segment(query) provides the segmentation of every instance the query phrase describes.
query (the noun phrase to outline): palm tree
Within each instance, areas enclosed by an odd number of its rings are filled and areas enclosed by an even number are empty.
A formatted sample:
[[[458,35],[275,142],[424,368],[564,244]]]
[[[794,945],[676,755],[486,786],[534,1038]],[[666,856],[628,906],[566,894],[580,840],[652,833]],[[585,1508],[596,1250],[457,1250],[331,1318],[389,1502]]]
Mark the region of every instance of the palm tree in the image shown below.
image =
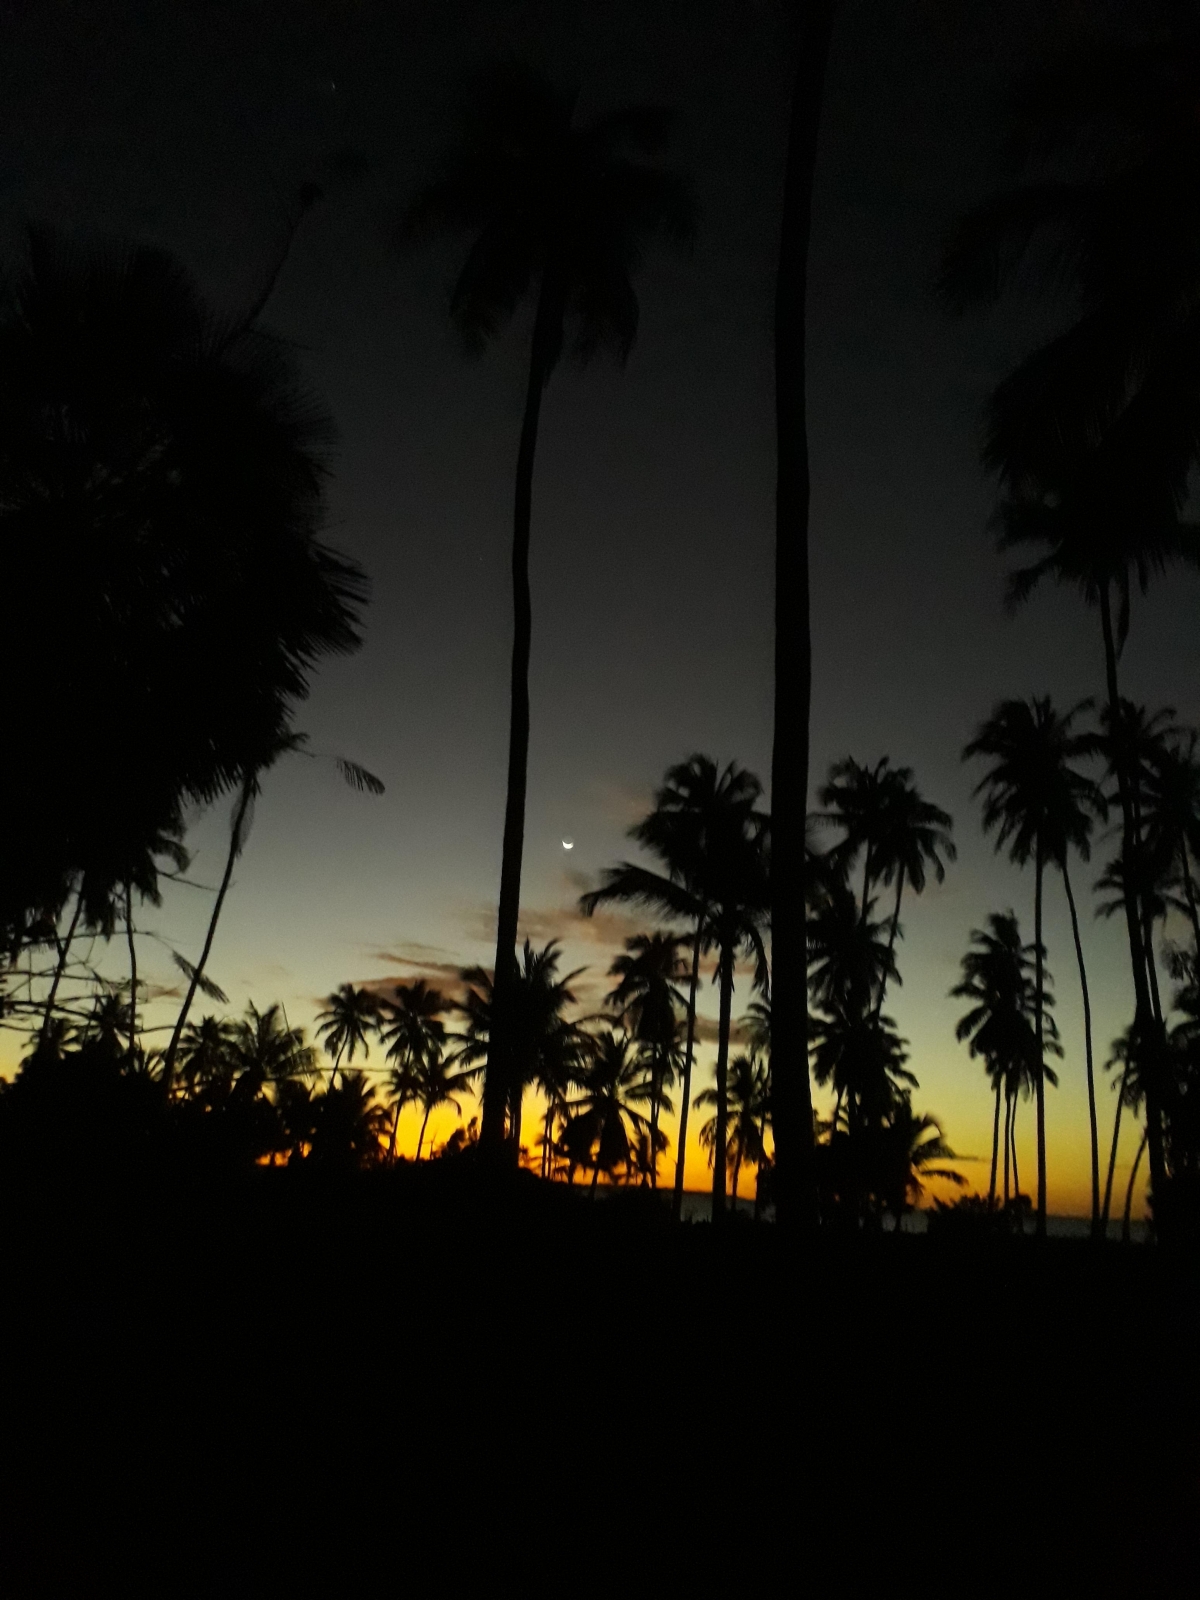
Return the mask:
[[[889,950],[893,952],[900,927],[900,914],[904,889],[909,886],[917,896],[924,892],[927,870],[931,868],[938,883],[945,881],[945,863],[955,861],[956,851],[951,835],[953,821],[949,814],[922,798],[913,781],[910,768],[897,768],[890,773],[887,785],[883,830],[877,845],[877,873],[879,881],[886,886],[895,881],[896,893],[889,933]],[[886,990],[887,976],[885,972],[876,1001],[877,1011],[881,1011]]]
[[[1129,629],[1131,592],[1176,563],[1200,564],[1200,535],[1180,518],[1198,454],[1197,258],[1188,224],[1198,153],[1193,91],[1200,36],[1192,26],[1073,58],[1033,79],[1021,101],[1024,149],[1043,166],[1018,185],[992,198],[963,222],[944,262],[942,289],[959,304],[995,300],[1020,271],[1054,297],[1073,292],[1080,313],[1067,329],[1021,362],[993,394],[985,461],[998,472],[1008,499],[1002,509],[1002,547],[1034,545],[1042,556],[1010,578],[1009,603],[1019,605],[1046,577],[1075,588],[1100,614],[1109,720],[1115,728],[1121,708],[1117,663]],[[1165,1041],[1153,1014],[1143,930],[1130,880],[1124,910],[1135,992],[1135,1040],[1147,1054],[1147,1119],[1152,1185],[1161,1215],[1167,1207],[1167,1171],[1161,1116],[1167,1082]],[[1123,858],[1134,866],[1138,849],[1131,775],[1117,763]]]
[[[609,113],[581,126],[575,121],[576,99],[528,68],[510,66],[479,79],[470,117],[439,178],[424,190],[409,209],[404,229],[411,235],[435,231],[470,232],[475,238],[451,297],[451,317],[470,347],[480,351],[495,339],[520,304],[533,296],[536,301],[525,404],[517,462],[512,563],[514,619],[508,773],[496,950],[496,1014],[484,1091],[482,1141],[497,1148],[503,1141],[508,1098],[509,1004],[519,911],[529,727],[528,675],[531,638],[529,555],[533,471],[542,396],[569,337],[583,361],[607,347],[623,362],[636,342],[638,303],[632,280],[647,244],[658,234],[686,241],[692,233],[692,206],[684,184],[653,161],[665,145],[670,116],[659,108],[640,106]]]
[[[184,1029],[179,1050],[179,1075],[188,1094],[193,1095],[223,1080],[230,1081],[236,1068],[233,1051],[237,1036],[236,1023],[210,1015]]]
[[[593,1196],[601,1170],[611,1178],[617,1165],[630,1171],[637,1135],[648,1128],[647,1120],[637,1108],[648,1102],[653,1091],[642,1052],[628,1035],[610,1029],[594,1038],[581,1066],[578,1097],[567,1103],[567,1119],[562,1134],[570,1165],[591,1164]]]
[[[657,1188],[658,1123],[665,1090],[673,1085],[678,1030],[675,1006],[686,1004],[676,986],[688,971],[680,950],[686,941],[672,934],[659,932],[646,935],[637,935],[625,940],[625,952],[615,957],[609,973],[620,980],[604,1000],[621,1012],[628,1030],[646,1050],[651,1064],[652,1090],[649,1143],[651,1187]]]
[[[368,990],[355,988],[352,984],[343,984],[331,995],[327,997],[325,1009],[318,1013],[318,1037],[323,1038],[325,1049],[334,1060],[329,1083],[332,1089],[343,1055],[352,1063],[357,1047],[362,1046],[364,1056],[369,1056],[369,1037],[379,1024],[379,1000]]]
[[[419,1057],[415,1063],[416,1089],[415,1097],[424,1110],[416,1151],[416,1160],[421,1160],[425,1134],[431,1112],[442,1105],[451,1105],[457,1113],[461,1108],[457,1097],[468,1090],[476,1075],[476,1071],[470,1068],[456,1072],[450,1071],[450,1064],[439,1051]]]
[[[569,987],[583,969],[558,976],[559,941],[552,941],[537,952],[526,939],[512,990],[512,1046],[506,1133],[520,1153],[523,1103],[526,1088],[536,1086],[546,1098],[547,1108],[542,1163],[544,1175],[549,1173],[552,1125],[555,1117],[561,1114],[570,1085],[575,1079],[583,1038],[580,1029],[563,1014],[576,998]],[[496,996],[490,976],[478,967],[463,972],[467,992],[462,1008],[468,1024],[451,1059],[467,1063],[476,1073],[489,1056]]]
[[[963,978],[950,992],[953,997],[966,999],[973,1004],[955,1027],[958,1041],[968,1040],[971,1057],[982,1056],[995,1093],[993,1140],[988,1199],[988,1210],[994,1209],[996,1193],[1001,1095],[1005,1095],[1008,1105],[1005,1124],[1005,1201],[1008,1195],[1009,1113],[1023,1082],[1035,1072],[1037,1036],[1033,1020],[1037,997],[1034,947],[1023,943],[1015,913],[989,913],[987,930],[971,930],[971,947],[961,960]],[[1052,999],[1043,983],[1042,1039],[1050,1049],[1057,1044],[1057,1028],[1049,1009]]]
[[[382,1158],[382,1140],[388,1124],[387,1110],[375,1102],[375,1092],[362,1070],[343,1071],[341,1084],[335,1087],[332,1081],[326,1091],[312,1101],[312,1123],[311,1146],[308,1158],[314,1165],[346,1171],[376,1165]]]
[[[1103,1203],[1102,1216],[1103,1237],[1107,1235],[1113,1183],[1118,1150],[1123,1108],[1127,1105],[1133,1113],[1143,1105],[1144,1097],[1138,1067],[1139,1056],[1131,1036],[1132,1030],[1126,1029],[1113,1043],[1111,1056],[1104,1064],[1106,1070],[1120,1069],[1113,1086],[1117,1096],[1117,1101]]]
[[[278,730],[249,757],[241,770],[230,822],[230,838],[224,870],[215,898],[199,960],[194,965],[175,952],[174,960],[189,981],[164,1059],[163,1080],[169,1092],[178,1047],[197,989],[222,1003],[227,997],[204,974],[236,862],[245,848],[264,775],[282,755],[296,753],[307,755],[307,735],[289,730]],[[384,793],[384,784],[360,764],[335,756],[334,763],[346,783],[357,792]]]
[[[729,1073],[726,1158],[733,1166],[731,1193],[736,1203],[742,1165],[749,1164],[761,1168],[767,1157],[762,1133],[769,1106],[769,1074],[766,1062],[752,1055],[740,1054],[730,1062]],[[710,1151],[710,1162],[714,1159],[717,1122],[715,1114],[702,1125],[699,1135],[701,1146]],[[696,1108],[717,1104],[715,1087],[700,1092],[695,1099]]]
[[[1034,934],[1035,988],[1034,1009],[1038,1171],[1037,1229],[1040,1237],[1045,1235],[1046,1197],[1044,1097],[1044,944],[1042,936],[1043,873],[1047,863],[1059,865],[1068,899],[1083,992],[1092,1161],[1093,1230],[1099,1230],[1099,1162],[1091,1043],[1090,1006],[1074,899],[1066,860],[1071,846],[1087,858],[1093,816],[1104,814],[1098,786],[1071,767],[1071,761],[1096,749],[1094,739],[1074,732],[1074,722],[1088,702],[1059,714],[1047,696],[1001,702],[964,751],[964,759],[982,757],[992,762],[974,792],[984,796],[984,831],[996,832],[996,850],[1008,845],[1010,859],[1019,865],[1035,864]]]
[[[813,186],[825,75],[835,0],[808,0],[795,9],[795,74],[791,97],[775,302],[774,335],[777,464],[774,629],[774,696],[771,786],[776,829],[770,868],[769,906],[775,998],[772,1012],[773,1112],[776,1146],[777,1214],[783,1225],[814,1226],[817,1217],[811,1089],[808,1064],[807,951],[806,947],[808,778],[811,699],[811,630],[808,544],[810,496],[806,379],[806,301]]]
[[[918,1082],[907,1066],[906,1041],[900,1038],[890,1017],[845,1010],[834,1004],[825,1016],[816,1017],[810,1052],[814,1079],[820,1087],[832,1086],[838,1098],[832,1126],[836,1132],[845,1105],[846,1128],[852,1139],[874,1132],[886,1121],[898,1100]]]
[[[317,1051],[306,1043],[303,1029],[291,1027],[281,1006],[275,1003],[261,1013],[251,1001],[244,1017],[234,1025],[230,1054],[236,1070],[254,1093],[266,1083],[276,1083],[293,1078],[311,1078],[317,1071]]]
[[[0,514],[10,585],[26,600],[5,631],[13,659],[40,660],[42,668],[6,716],[6,728],[22,756],[7,788],[6,854],[0,878],[0,926],[7,934],[56,921],[73,892],[117,894],[146,887],[137,865],[162,837],[177,839],[184,804],[209,802],[239,780],[247,754],[277,735],[323,654],[356,649],[365,582],[361,570],[320,543],[330,425],[303,387],[286,346],[210,312],[191,277],[173,257],[148,247],[85,253],[44,232],[31,235],[28,264],[0,311]],[[87,702],[94,710],[67,740],[61,736],[63,708]],[[49,661],[37,643],[52,635],[58,643]]]
[[[752,821],[761,791],[757,778],[730,762],[723,770],[709,757],[697,754],[668,770],[650,813],[630,830],[630,836],[662,865],[661,873],[625,861],[603,873],[601,888],[581,897],[580,908],[589,916],[602,904],[614,902],[641,906],[667,921],[691,925],[692,953],[682,1085],[682,1097],[672,1209],[676,1222],[681,1216],[691,1082],[696,1030],[696,1004],[701,953],[714,944],[712,921],[715,878],[712,863],[725,849],[724,841],[761,824]]]
[[[418,1098],[421,1064],[441,1054],[446,1038],[445,1027],[441,1019],[449,1005],[440,991],[420,978],[410,983],[394,985],[390,996],[382,1001],[377,1021],[381,1039],[387,1046],[386,1057],[393,1065],[389,1078],[390,1102],[393,1117],[388,1148],[389,1159],[394,1159],[399,1118],[405,1104]]]
[[[895,1218],[895,1231],[901,1232],[903,1214],[924,1194],[924,1179],[934,1178],[950,1182],[961,1188],[965,1181],[955,1169],[938,1164],[955,1158],[955,1154],[946,1142],[940,1124],[929,1114],[915,1115],[907,1096],[901,1096],[894,1107],[884,1130],[881,1157],[884,1197]]]

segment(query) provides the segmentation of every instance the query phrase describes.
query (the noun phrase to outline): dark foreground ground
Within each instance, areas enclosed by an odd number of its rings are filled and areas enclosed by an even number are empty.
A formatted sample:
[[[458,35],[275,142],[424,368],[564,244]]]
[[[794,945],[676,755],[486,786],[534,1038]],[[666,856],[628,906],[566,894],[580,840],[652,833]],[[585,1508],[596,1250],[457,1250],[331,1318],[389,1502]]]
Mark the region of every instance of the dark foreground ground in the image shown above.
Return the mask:
[[[1193,1266],[1148,1249],[923,1238],[825,1239],[792,1255],[773,1228],[666,1227],[657,1209],[619,1200],[593,1207],[526,1182],[484,1184],[478,1175],[317,1186],[266,1173],[251,1187],[213,1193],[8,1191],[3,1199],[0,1353],[0,1595],[469,1592],[1178,1594],[1200,1594],[1200,1360]]]

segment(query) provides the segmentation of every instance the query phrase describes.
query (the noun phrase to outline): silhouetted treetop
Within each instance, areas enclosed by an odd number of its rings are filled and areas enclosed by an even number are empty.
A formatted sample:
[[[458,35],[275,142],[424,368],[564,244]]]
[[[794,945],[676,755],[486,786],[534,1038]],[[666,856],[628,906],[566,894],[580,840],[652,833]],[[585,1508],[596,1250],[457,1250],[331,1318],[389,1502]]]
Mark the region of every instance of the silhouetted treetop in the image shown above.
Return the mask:
[[[653,163],[664,147],[673,114],[659,107],[631,106],[603,114],[582,125],[575,123],[577,93],[562,91],[532,68],[508,63],[474,79],[460,139],[446,154],[441,173],[410,205],[400,228],[401,241],[441,231],[470,232],[476,237],[452,291],[451,316],[471,349],[482,350],[501,330],[538,280],[551,284],[556,302],[553,328],[548,329],[549,365],[558,361],[568,325],[575,353],[585,359],[605,347],[624,360],[636,339],[639,312],[631,278],[653,236],[686,243],[693,235],[695,206],[684,180]]]

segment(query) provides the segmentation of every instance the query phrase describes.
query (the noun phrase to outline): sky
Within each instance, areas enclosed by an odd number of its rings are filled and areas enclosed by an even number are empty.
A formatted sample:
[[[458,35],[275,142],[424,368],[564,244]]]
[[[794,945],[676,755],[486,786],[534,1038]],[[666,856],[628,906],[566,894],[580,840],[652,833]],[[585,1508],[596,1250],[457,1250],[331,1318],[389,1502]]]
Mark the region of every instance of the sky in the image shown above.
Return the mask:
[[[27,222],[51,223],[82,239],[146,239],[179,253],[217,305],[235,309],[254,299],[299,183],[315,178],[327,197],[305,222],[266,319],[295,349],[339,431],[327,537],[362,562],[373,582],[363,650],[320,669],[298,719],[317,758],[290,757],[268,776],[210,962],[234,1009],[279,1000],[306,1027],[336,984],[451,975],[493,955],[506,747],[511,493],[529,328],[521,319],[483,360],[467,359],[446,320],[457,246],[398,255],[395,222],[453,130],[469,72],[501,56],[528,59],[581,88],[581,111],[646,100],[678,110],[671,160],[694,180],[701,219],[693,251],[652,255],[638,281],[642,327],[629,365],[558,370],[544,404],[534,489],[532,719],[522,930],[537,942],[557,936],[589,1010],[620,940],[641,925],[613,916],[585,924],[574,906],[601,868],[630,852],[624,836],[668,766],[697,750],[769,774],[774,442],[770,319],[788,86],[781,6],[774,0],[653,0],[399,3],[382,0],[179,0],[174,4],[46,1],[0,5],[0,253],[18,266]],[[952,1036],[961,1005],[948,997],[972,928],[1011,906],[1032,931],[1033,880],[998,858],[982,835],[961,748],[1000,697],[1049,692],[1063,705],[1102,691],[1099,625],[1069,593],[1047,593],[1010,619],[989,525],[994,493],[977,463],[981,408],[989,388],[1053,321],[1032,303],[962,320],[945,315],[930,289],[941,242],[955,217],[996,182],[1006,94],[1045,55],[1123,17],[1107,0],[844,0],[835,31],[815,198],[810,300],[814,785],[840,755],[911,765],[925,795],[954,814],[959,861],[903,913],[902,987],[887,998],[920,1081],[914,1105],[937,1114],[972,1186],[986,1188],[992,1107],[982,1068]],[[1049,1208],[1077,1214],[1089,1203],[1081,1012],[1065,903],[1051,882],[1045,931],[1066,1055],[1047,1105]],[[1126,692],[1199,723],[1194,578],[1169,577],[1136,611],[1122,670]],[[1120,924],[1093,920],[1088,866],[1077,870],[1100,1063],[1132,1006]],[[169,947],[197,954],[212,894],[180,885],[142,919],[142,965],[158,985],[172,985]],[[221,806],[194,820],[192,879],[212,887],[220,874],[229,818]],[[380,799],[350,792],[328,756],[362,761],[388,786]],[[1032,1108],[1021,1107],[1022,1174],[1033,1172]],[[1100,1072],[1101,1144],[1106,1148],[1114,1100]],[[358,177],[338,177],[340,151],[366,158]],[[704,1158],[689,1150],[688,1182],[704,1182]],[[1136,1147],[1126,1136],[1118,1184]]]

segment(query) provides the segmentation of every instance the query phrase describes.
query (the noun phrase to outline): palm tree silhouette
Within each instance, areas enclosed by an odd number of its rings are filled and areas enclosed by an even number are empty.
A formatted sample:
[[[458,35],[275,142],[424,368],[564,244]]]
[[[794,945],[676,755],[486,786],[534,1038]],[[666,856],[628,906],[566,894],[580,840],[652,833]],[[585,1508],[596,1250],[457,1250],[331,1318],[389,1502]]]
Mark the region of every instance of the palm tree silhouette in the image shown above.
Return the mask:
[[[1152,858],[1165,856],[1178,875],[1177,886],[1182,890],[1184,907],[1191,923],[1196,950],[1200,952],[1200,917],[1193,866],[1200,858],[1200,734],[1180,731],[1174,739],[1161,738],[1153,752],[1142,805],[1150,840],[1148,851]]]
[[[240,1080],[244,1082],[248,1091],[256,1094],[265,1084],[298,1078],[311,1079],[317,1071],[317,1051],[306,1043],[303,1029],[291,1027],[281,1006],[274,1003],[262,1012],[250,1001],[244,1017],[234,1024],[230,1053]]]
[[[586,915],[607,901],[641,905],[667,919],[693,924],[692,968],[673,1212],[677,1221],[681,1212],[688,1112],[695,1033],[695,1007],[700,955],[703,950],[717,948],[721,1014],[718,1037],[717,1093],[723,1098],[727,1068],[734,967],[739,950],[750,950],[765,989],[767,968],[762,940],[769,890],[767,838],[768,819],[756,809],[762,788],[755,776],[731,762],[723,770],[709,757],[697,754],[669,770],[651,811],[629,834],[666,868],[661,874],[627,862],[605,870],[600,888],[580,898]],[[723,1209],[725,1171],[723,1138],[717,1145],[714,1163],[714,1215]],[[719,1105],[717,1116],[724,1124],[725,1112]]]
[[[929,1114],[915,1115],[907,1095],[901,1095],[893,1108],[883,1133],[880,1157],[883,1197],[894,1217],[896,1233],[901,1231],[903,1214],[924,1194],[924,1180],[933,1178],[949,1182],[960,1188],[966,1184],[960,1173],[941,1164],[956,1157],[946,1141],[941,1126],[935,1117]]]
[[[470,116],[439,177],[410,206],[403,229],[409,235],[448,230],[475,236],[451,298],[451,317],[470,347],[480,351],[495,339],[521,302],[534,295],[536,306],[516,476],[512,565],[514,613],[509,758],[495,965],[496,1009],[484,1090],[482,1142],[495,1147],[503,1143],[508,1099],[509,997],[518,928],[529,729],[528,679],[531,633],[529,554],[533,470],[542,396],[569,337],[584,362],[606,347],[623,363],[637,338],[638,304],[632,280],[647,244],[658,234],[686,241],[692,233],[692,206],[683,182],[653,162],[664,146],[671,117],[658,107],[629,107],[577,125],[575,94],[563,93],[532,69],[511,65],[477,79]]]
[[[383,1154],[382,1142],[389,1121],[386,1109],[375,1102],[375,1092],[362,1070],[343,1071],[340,1084],[335,1087],[332,1081],[326,1091],[312,1100],[312,1123],[311,1146],[308,1158],[314,1165],[336,1170],[349,1171],[378,1164]]]
[[[27,598],[5,635],[16,657],[44,662],[5,724],[24,757],[7,790],[9,837],[23,840],[0,874],[0,927],[8,933],[58,919],[73,892],[84,894],[83,924],[95,923],[96,897],[154,888],[141,869],[159,838],[178,840],[184,803],[208,803],[239,780],[247,753],[277,734],[322,655],[356,649],[365,581],[359,569],[321,544],[329,423],[303,387],[287,346],[211,313],[190,276],[173,257],[148,247],[83,253],[44,231],[30,237],[28,264],[0,315],[0,503],[10,584]],[[62,706],[87,702],[94,710],[68,741],[58,734]],[[51,660],[36,645],[52,633],[58,642]]]
[[[446,1030],[441,1018],[450,1007],[442,993],[423,979],[417,979],[410,983],[394,985],[390,996],[382,1002],[378,1022],[381,1039],[387,1046],[386,1058],[394,1063],[389,1079],[390,1095],[393,1117],[388,1150],[389,1159],[394,1158],[399,1118],[405,1104],[419,1097],[421,1064],[441,1054],[446,1038]]]
[[[579,1028],[564,1015],[576,998],[569,987],[582,969],[558,976],[559,941],[552,941],[537,952],[526,939],[511,991],[513,1032],[506,1134],[520,1153],[523,1103],[526,1088],[534,1085],[543,1093],[547,1104],[542,1166],[543,1174],[549,1174],[553,1121],[562,1113],[567,1090],[574,1079],[584,1040]],[[452,1060],[468,1063],[475,1072],[488,1059],[495,1008],[495,994],[491,977],[478,967],[463,972],[467,992],[462,1008],[468,1021]]]
[[[773,1008],[773,1116],[776,1145],[777,1214],[782,1223],[814,1226],[817,1218],[812,1101],[808,1058],[807,961],[807,828],[811,698],[811,636],[809,562],[810,477],[807,420],[806,302],[813,187],[822,100],[835,0],[808,0],[795,9],[795,73],[791,96],[774,313],[776,449],[777,454],[774,628],[774,693],[771,784],[776,836],[771,854],[769,900],[775,997]]]
[[[996,1191],[1001,1095],[1006,1097],[1005,1142],[1005,1202],[1008,1198],[1009,1120],[1012,1104],[1025,1078],[1032,1078],[1036,1070],[1037,1036],[1033,1020],[1037,997],[1035,948],[1023,943],[1015,913],[989,913],[986,930],[971,930],[971,947],[961,959],[962,979],[949,993],[972,1002],[971,1009],[956,1024],[956,1039],[969,1041],[970,1056],[982,1056],[995,1093],[988,1208],[994,1209]],[[1047,1050],[1057,1048],[1057,1030],[1043,983],[1042,1037]]]
[[[765,1061],[755,1056],[740,1054],[730,1062],[728,1092],[728,1121],[726,1137],[726,1160],[733,1166],[731,1193],[736,1203],[742,1165],[747,1164],[761,1168],[767,1157],[762,1132],[769,1110],[769,1073]],[[703,1124],[699,1133],[700,1145],[710,1151],[710,1161],[714,1159],[718,1120],[714,1114]],[[716,1088],[702,1090],[695,1098],[695,1107],[717,1106]]]
[[[231,1081],[236,1068],[234,1050],[237,1035],[235,1022],[210,1015],[185,1028],[181,1039],[178,1058],[180,1079],[187,1094],[193,1096],[221,1080]]]
[[[421,1160],[425,1134],[431,1112],[443,1105],[451,1105],[457,1113],[460,1109],[459,1096],[468,1091],[476,1075],[474,1068],[451,1072],[449,1061],[438,1051],[418,1057],[414,1064],[416,1083],[415,1097],[424,1110],[416,1150],[416,1160]]]
[[[583,1059],[579,1077],[579,1094],[567,1104],[567,1119],[562,1134],[570,1165],[591,1164],[593,1196],[602,1170],[611,1178],[617,1166],[631,1170],[637,1135],[648,1129],[648,1121],[636,1107],[648,1102],[653,1092],[642,1052],[629,1036],[610,1029],[593,1038]]]
[[[984,797],[983,818],[985,832],[995,831],[997,851],[1007,845],[1010,859],[1022,867],[1033,860],[1035,872],[1034,929],[1035,988],[1034,1010],[1038,1180],[1037,1231],[1045,1237],[1046,1201],[1044,1095],[1044,942],[1042,936],[1042,888],[1045,865],[1057,864],[1062,875],[1070,910],[1084,1002],[1092,1167],[1093,1231],[1098,1231],[1100,1213],[1098,1144],[1091,1042],[1090,1008],[1077,915],[1066,862],[1071,846],[1087,859],[1093,817],[1105,811],[1098,786],[1071,767],[1071,760],[1095,750],[1095,740],[1074,731],[1074,722],[1088,702],[1065,713],[1056,712],[1048,696],[1002,702],[964,750],[964,759],[983,757],[992,763],[974,792]]]
[[[1113,1086],[1117,1100],[1102,1211],[1102,1229],[1106,1237],[1107,1231],[1116,1161],[1118,1150],[1123,1108],[1128,1106],[1133,1113],[1140,1109],[1144,1101],[1144,1093],[1139,1074],[1139,1054],[1135,1048],[1130,1029],[1126,1029],[1113,1043],[1110,1057],[1104,1064],[1106,1070],[1120,1069]],[[1132,1190],[1133,1173],[1130,1175],[1130,1194]]]
[[[1001,547],[1033,545],[1044,553],[1010,578],[1009,604],[1022,604],[1045,577],[1075,588],[1100,614],[1109,720],[1116,727],[1121,703],[1117,668],[1129,627],[1131,593],[1175,563],[1200,564],[1200,532],[1180,519],[1198,453],[1197,256],[1186,226],[1198,154],[1193,92],[1200,37],[1191,23],[1181,29],[1073,57],[1033,79],[1021,100],[1022,146],[1029,159],[1024,180],[992,198],[963,221],[943,261],[942,289],[953,302],[994,301],[1019,273],[1056,298],[1071,292],[1079,312],[1068,328],[1021,362],[992,395],[985,461],[998,472],[1007,498],[1002,508]],[[1154,1016],[1144,935],[1130,881],[1124,910],[1135,991],[1135,1040],[1147,1052],[1146,1103],[1152,1186],[1162,1223],[1169,1204],[1161,1109],[1168,1081],[1165,1043]],[[1130,773],[1117,764],[1125,862],[1135,864],[1138,846]]]
[[[189,981],[164,1059],[163,1082],[169,1093],[179,1043],[197,989],[220,1002],[227,998],[204,974],[236,863],[243,851],[252,825],[255,803],[260,794],[263,777],[276,761],[286,754],[311,755],[306,749],[307,735],[290,730],[277,731],[248,757],[241,771],[230,821],[230,838],[225,865],[213,906],[199,959],[194,965],[176,953],[175,961]],[[359,764],[336,756],[333,762],[346,783],[357,792],[384,793],[384,784]]]
[[[686,1005],[676,985],[688,972],[681,950],[686,941],[669,933],[659,932],[627,938],[624,952],[615,957],[609,973],[620,980],[604,1001],[621,1012],[629,1032],[645,1049],[650,1061],[652,1087],[649,1144],[651,1186],[657,1188],[657,1161],[659,1142],[659,1117],[665,1091],[674,1084],[674,1067],[678,1054],[676,1005]]]
[[[379,1024],[379,1000],[369,990],[355,988],[352,984],[343,984],[327,998],[325,1007],[318,1015],[317,1037],[322,1038],[327,1052],[333,1059],[329,1088],[333,1087],[343,1055],[351,1063],[360,1045],[365,1056],[369,1056],[369,1038]]]

